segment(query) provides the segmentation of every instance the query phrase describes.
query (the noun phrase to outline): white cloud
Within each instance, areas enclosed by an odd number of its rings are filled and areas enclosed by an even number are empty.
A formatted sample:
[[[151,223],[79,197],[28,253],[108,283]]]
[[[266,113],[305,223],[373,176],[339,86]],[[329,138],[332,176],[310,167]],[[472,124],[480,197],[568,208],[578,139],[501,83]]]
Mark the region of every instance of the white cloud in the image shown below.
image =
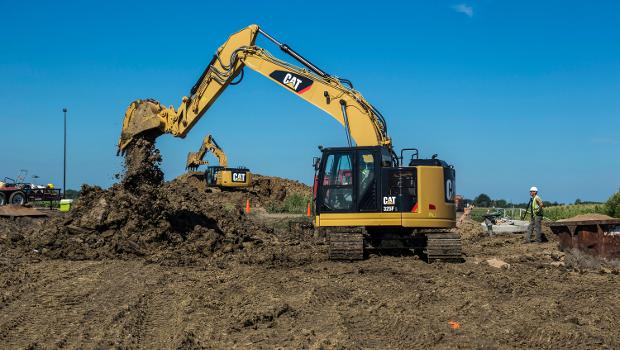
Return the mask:
[[[462,13],[471,18],[472,16],[473,18],[473,7],[466,4],[460,4],[452,6],[452,9],[457,12]]]

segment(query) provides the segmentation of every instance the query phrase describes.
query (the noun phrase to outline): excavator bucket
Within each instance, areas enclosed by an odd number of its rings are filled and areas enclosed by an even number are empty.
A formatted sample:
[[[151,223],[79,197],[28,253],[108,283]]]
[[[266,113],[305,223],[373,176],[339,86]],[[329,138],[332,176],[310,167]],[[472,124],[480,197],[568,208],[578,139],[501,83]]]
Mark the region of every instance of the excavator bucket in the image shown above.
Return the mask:
[[[207,162],[201,162],[199,155],[199,153],[195,152],[189,152],[187,157],[186,166],[186,170],[195,171],[199,168],[198,167]]]
[[[137,135],[144,134],[148,134],[152,137],[155,138],[163,134],[163,129],[164,124],[161,113],[166,108],[158,102],[154,100],[146,99],[148,100],[137,100],[132,102],[126,111],[123,123],[121,135],[118,145],[118,153],[124,153],[126,148]]]

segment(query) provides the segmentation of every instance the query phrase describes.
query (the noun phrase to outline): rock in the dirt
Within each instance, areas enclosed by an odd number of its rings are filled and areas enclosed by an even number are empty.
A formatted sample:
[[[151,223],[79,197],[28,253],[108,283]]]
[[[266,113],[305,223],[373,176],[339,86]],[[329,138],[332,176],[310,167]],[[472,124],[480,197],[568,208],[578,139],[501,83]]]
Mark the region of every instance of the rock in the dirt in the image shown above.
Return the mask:
[[[495,258],[491,258],[493,259],[487,259],[486,262],[489,266],[496,268],[502,268],[506,269],[510,268],[510,264],[509,264],[502,260]]]

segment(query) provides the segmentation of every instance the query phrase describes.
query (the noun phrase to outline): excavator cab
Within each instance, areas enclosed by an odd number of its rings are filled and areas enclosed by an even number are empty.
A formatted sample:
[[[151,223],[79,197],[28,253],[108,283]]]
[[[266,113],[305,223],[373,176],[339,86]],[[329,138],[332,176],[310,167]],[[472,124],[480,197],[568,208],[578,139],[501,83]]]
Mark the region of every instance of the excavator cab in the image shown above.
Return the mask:
[[[351,218],[364,218],[361,223],[357,220],[355,226],[367,225],[371,226],[400,225],[419,228],[454,228],[455,213],[454,208],[454,188],[455,170],[445,162],[438,159],[412,159],[407,166],[402,166],[397,158],[391,154],[386,147],[377,146],[359,147],[327,148],[323,149],[315,184],[317,218],[320,226],[341,225]],[[414,217],[425,220],[419,223],[407,221]],[[357,216],[333,215],[332,214],[361,214]]]

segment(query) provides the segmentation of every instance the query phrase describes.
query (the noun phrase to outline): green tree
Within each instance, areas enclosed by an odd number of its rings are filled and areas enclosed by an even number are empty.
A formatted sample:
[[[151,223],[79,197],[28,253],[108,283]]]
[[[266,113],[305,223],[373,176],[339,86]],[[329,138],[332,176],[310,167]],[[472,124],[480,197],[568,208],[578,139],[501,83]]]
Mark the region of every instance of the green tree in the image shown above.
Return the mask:
[[[616,193],[609,198],[604,207],[606,214],[613,217],[618,218],[620,218],[620,189]]]
[[[79,196],[80,192],[81,191],[71,189],[67,189],[65,194],[65,198],[68,199],[75,199]]]
[[[497,199],[499,200],[494,201],[494,205],[499,208],[506,208],[510,206],[508,202],[506,200],[502,199]]]
[[[479,195],[474,199],[473,204],[478,207],[490,207],[492,202],[491,198],[487,195],[483,193]]]

